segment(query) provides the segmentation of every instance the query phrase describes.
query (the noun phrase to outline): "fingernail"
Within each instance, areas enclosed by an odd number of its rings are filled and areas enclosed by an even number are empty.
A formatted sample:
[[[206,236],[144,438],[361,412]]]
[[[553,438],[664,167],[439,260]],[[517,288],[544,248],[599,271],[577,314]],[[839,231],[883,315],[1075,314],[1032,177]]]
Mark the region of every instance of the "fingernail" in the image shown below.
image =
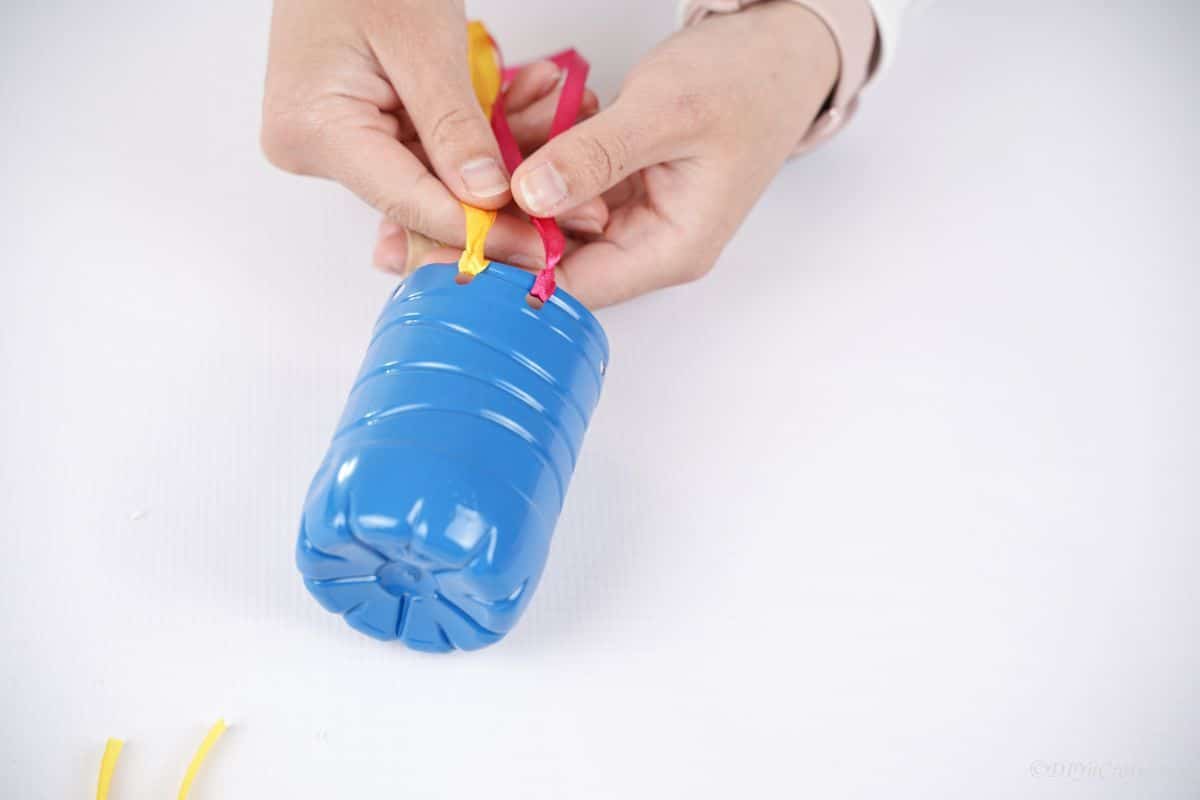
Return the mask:
[[[558,220],[561,227],[573,232],[598,235],[603,233],[603,226],[599,220],[591,217],[583,216],[572,217],[568,216]]]
[[[464,183],[469,192],[478,197],[485,198],[501,194],[509,188],[509,182],[508,177],[495,159],[486,157],[469,161],[462,165],[460,172]]]
[[[547,216],[566,198],[567,190],[565,181],[553,164],[546,162],[532,170],[522,177],[519,188],[528,210],[538,216]]]

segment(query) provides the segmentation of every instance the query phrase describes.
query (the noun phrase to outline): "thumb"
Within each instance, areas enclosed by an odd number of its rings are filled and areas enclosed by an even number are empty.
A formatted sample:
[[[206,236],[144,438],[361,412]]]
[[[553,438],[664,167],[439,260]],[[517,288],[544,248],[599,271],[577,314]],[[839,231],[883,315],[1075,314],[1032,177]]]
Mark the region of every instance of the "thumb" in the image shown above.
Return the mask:
[[[664,122],[664,115],[655,113],[647,102],[622,96],[611,106],[552,139],[522,163],[513,176],[514,200],[531,216],[546,217],[556,216],[600,195],[633,173],[668,158],[673,137],[671,124]]]
[[[381,65],[402,101],[434,170],[442,181],[458,199],[481,208],[498,209],[509,201],[509,178],[488,120],[484,116],[472,86],[466,57],[467,47],[465,21],[450,14],[451,19],[432,21],[420,31],[421,48],[412,47],[413,36],[395,36],[374,44]]]

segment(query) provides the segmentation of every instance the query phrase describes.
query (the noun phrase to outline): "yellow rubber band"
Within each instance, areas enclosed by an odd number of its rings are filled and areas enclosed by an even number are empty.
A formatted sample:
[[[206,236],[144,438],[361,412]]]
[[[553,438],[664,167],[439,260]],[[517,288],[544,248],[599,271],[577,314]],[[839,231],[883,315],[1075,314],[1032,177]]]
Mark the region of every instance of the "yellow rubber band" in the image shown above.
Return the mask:
[[[190,792],[193,783],[201,767],[214,745],[228,727],[222,718],[216,722],[208,732],[189,764],[179,791],[178,800],[186,800]]]
[[[497,216],[497,212],[493,210],[484,210],[469,205],[463,204],[466,220],[466,246],[458,262],[459,271],[473,276],[484,270],[490,263],[484,257],[484,251],[486,238]]]
[[[476,96],[485,116],[490,120],[495,102],[501,90],[502,80],[500,60],[491,37],[484,24],[472,20],[467,27],[468,61],[472,82]],[[484,256],[486,238],[497,216],[496,211],[483,210],[463,203],[466,222],[466,238],[465,249],[458,263],[459,271],[474,276],[485,270],[489,263]]]
[[[491,119],[493,105],[501,90],[502,78],[499,60],[491,37],[485,26],[477,21],[469,21],[467,27],[468,62],[472,83],[476,96],[486,118]]]
[[[97,800],[107,800],[111,781],[114,773],[117,761],[124,744],[123,740],[112,738],[107,740],[101,763],[97,789]]]

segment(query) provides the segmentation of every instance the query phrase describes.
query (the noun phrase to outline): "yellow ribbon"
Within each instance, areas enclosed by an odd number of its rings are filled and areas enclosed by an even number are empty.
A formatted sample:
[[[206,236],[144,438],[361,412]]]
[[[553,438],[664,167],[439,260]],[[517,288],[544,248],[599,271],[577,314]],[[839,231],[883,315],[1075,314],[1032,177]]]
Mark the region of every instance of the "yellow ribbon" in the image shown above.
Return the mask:
[[[467,27],[468,62],[472,83],[478,101],[486,118],[491,119],[493,106],[500,92],[502,80],[500,61],[491,37],[485,26],[479,21],[470,21]]]
[[[219,719],[207,733],[189,764],[179,791],[178,800],[186,800],[190,792],[192,784],[211,749],[228,727],[223,719]]]
[[[194,755],[186,771],[178,796],[178,800],[186,800],[197,775],[212,748],[228,727],[223,720],[218,720],[210,729]],[[110,737],[107,741],[101,763],[96,800],[108,800],[109,788],[124,741]]]
[[[483,271],[490,262],[484,258],[484,252],[486,238],[497,216],[497,212],[477,208],[463,203],[466,220],[466,245],[458,263],[459,271],[473,276]]]
[[[485,117],[491,118],[493,106],[501,90],[502,77],[499,57],[490,35],[484,25],[477,21],[470,21],[467,26],[468,64],[474,90]],[[466,237],[465,248],[458,264],[459,271],[474,276],[483,271],[489,263],[484,256],[486,238],[497,216],[497,212],[477,208],[463,203],[466,225]]]
[[[121,739],[111,738],[107,740],[101,763],[97,792],[97,800],[107,800],[110,785],[120,753],[124,743]]]

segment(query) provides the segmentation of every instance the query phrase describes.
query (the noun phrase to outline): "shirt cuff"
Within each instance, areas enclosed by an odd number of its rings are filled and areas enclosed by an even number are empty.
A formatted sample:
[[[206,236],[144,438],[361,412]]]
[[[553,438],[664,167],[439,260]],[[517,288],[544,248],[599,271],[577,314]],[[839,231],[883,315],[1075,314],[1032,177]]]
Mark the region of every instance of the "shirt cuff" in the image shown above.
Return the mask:
[[[801,154],[834,135],[852,116],[857,107],[859,94],[872,76],[875,64],[878,30],[869,0],[791,0],[804,6],[817,15],[831,32],[839,53],[839,68],[838,77],[828,102],[801,139],[795,152]],[[734,12],[761,0],[681,0],[680,21],[684,26],[696,23],[709,14]]]

